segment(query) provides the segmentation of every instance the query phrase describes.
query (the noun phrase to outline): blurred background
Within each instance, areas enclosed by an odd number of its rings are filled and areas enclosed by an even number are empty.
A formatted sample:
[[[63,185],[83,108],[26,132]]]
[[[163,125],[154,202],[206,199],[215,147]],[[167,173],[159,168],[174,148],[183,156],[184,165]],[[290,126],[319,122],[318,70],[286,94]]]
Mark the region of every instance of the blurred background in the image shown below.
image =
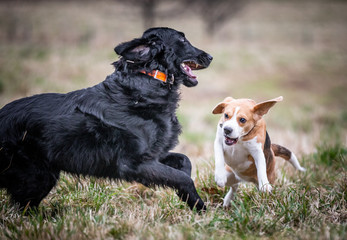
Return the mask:
[[[102,0],[96,1],[76,0],[12,1],[0,1],[0,107],[18,98],[45,92],[66,92],[95,85],[113,72],[112,62],[119,58],[112,49],[118,44],[140,36],[144,30],[153,26],[167,26],[184,32],[188,40],[195,46],[213,55],[214,59],[209,68],[198,72],[200,84],[194,88],[182,88],[182,100],[177,114],[184,128],[180,143],[176,150],[187,154],[195,164],[200,164],[213,162],[213,141],[219,116],[214,116],[211,112],[214,106],[228,95],[237,98],[250,98],[261,101],[283,95],[284,100],[273,108],[266,117],[268,128],[272,141],[286,146],[296,152],[299,157],[315,151],[317,145],[341,143],[346,147],[347,107],[347,1],[337,0],[260,0],[256,1],[244,0],[180,0],[176,1],[162,0]]]

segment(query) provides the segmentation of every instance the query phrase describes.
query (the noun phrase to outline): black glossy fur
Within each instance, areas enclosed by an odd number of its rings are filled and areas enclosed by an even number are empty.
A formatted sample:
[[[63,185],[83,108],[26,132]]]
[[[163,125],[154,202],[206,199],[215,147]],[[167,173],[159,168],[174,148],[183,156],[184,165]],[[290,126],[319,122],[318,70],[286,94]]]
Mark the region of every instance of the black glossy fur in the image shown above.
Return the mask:
[[[176,189],[178,194],[191,208],[204,209],[204,203],[198,195],[191,177],[191,163],[186,155],[168,152],[177,144],[181,128],[175,114],[179,99],[178,89],[182,83],[186,86],[195,86],[197,82],[182,71],[180,65],[183,61],[190,60],[206,68],[213,58],[206,53],[192,46],[185,38],[183,33],[167,28],[154,28],[146,31],[141,38],[120,44],[114,49],[121,57],[114,65],[116,70],[98,85],[64,94],[50,93],[37,95],[17,100],[6,105],[0,111],[0,188],[5,188],[15,202],[19,203],[21,207],[29,206],[34,207],[39,205],[41,201],[55,185],[61,171],[87,176],[94,176],[122,180],[139,182],[147,186],[166,186]],[[148,71],[159,70],[170,76],[167,84],[140,72],[142,70]]]

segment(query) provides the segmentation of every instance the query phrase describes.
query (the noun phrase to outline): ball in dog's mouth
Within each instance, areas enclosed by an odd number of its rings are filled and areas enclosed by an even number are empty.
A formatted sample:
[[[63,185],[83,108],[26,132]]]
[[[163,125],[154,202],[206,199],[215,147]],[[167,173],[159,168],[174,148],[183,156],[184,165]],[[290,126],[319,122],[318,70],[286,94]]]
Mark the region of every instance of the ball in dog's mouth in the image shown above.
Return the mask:
[[[236,144],[238,140],[238,138],[230,138],[226,136],[225,137],[225,144],[229,146]]]

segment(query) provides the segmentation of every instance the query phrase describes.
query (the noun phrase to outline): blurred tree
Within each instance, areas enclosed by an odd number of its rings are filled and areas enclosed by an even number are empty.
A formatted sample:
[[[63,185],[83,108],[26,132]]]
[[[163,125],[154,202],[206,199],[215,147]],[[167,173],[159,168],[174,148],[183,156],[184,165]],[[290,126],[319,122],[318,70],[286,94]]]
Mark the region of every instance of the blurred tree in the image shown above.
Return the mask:
[[[182,3],[186,3],[181,0],[176,1],[168,0],[114,0],[120,3],[129,5],[140,8],[142,20],[143,20],[144,28],[147,29],[154,26],[156,18],[161,18],[178,17],[179,15],[184,13],[184,7]],[[164,7],[165,8],[159,8]]]
[[[121,3],[139,7],[141,8],[142,17],[145,29],[154,26],[156,18],[176,17],[187,11],[197,13],[201,18],[205,25],[205,30],[208,35],[213,34],[227,21],[232,18],[243,9],[248,2],[248,0],[179,0],[175,1],[167,0],[115,0]],[[168,5],[165,11],[158,11],[159,6],[163,6],[164,5]]]
[[[144,21],[144,26],[146,29],[153,26],[154,25],[155,17],[155,9],[157,5],[159,0],[146,0],[136,1],[137,0],[133,1],[136,2],[140,3],[142,11],[142,17]]]
[[[137,7],[140,7],[141,11],[142,18],[143,20],[145,30],[146,29],[153,26],[154,25],[155,17],[155,10],[160,0],[116,0],[116,2],[120,2],[121,3],[126,4]]]
[[[189,9],[195,9],[198,13],[205,24],[205,30],[207,34],[213,34],[227,21],[234,17],[238,13],[242,10],[249,1],[247,0],[181,0],[185,5],[189,5]]]

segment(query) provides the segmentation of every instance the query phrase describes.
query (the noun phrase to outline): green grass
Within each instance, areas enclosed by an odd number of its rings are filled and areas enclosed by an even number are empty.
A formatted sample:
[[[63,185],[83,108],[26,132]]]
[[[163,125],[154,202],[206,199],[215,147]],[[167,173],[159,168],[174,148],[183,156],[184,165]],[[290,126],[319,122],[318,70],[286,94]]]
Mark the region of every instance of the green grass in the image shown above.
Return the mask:
[[[1,199],[0,212],[0,239],[104,239],[108,238],[121,239],[135,238],[140,239],[148,238],[163,239],[227,239],[231,238],[240,239],[252,239],[256,238],[271,239],[283,238],[288,239],[298,238],[303,239],[342,239],[347,233],[347,187],[346,183],[347,177],[346,164],[347,148],[340,145],[328,147],[318,147],[316,153],[305,156],[303,160],[308,171],[304,173],[295,173],[283,181],[279,179],[272,193],[268,194],[260,193],[253,185],[245,184],[239,190],[230,208],[224,210],[221,204],[227,189],[217,188],[213,180],[213,172],[204,168],[202,172],[197,172],[196,183],[198,191],[208,206],[207,212],[202,214],[190,211],[187,206],[176,197],[173,191],[166,189],[150,189],[140,185],[123,184],[105,180],[92,178],[80,179],[67,175],[63,175],[57,187],[43,202],[37,211],[31,211],[21,212],[10,203],[5,191],[0,192]],[[209,167],[213,167],[212,162]]]

